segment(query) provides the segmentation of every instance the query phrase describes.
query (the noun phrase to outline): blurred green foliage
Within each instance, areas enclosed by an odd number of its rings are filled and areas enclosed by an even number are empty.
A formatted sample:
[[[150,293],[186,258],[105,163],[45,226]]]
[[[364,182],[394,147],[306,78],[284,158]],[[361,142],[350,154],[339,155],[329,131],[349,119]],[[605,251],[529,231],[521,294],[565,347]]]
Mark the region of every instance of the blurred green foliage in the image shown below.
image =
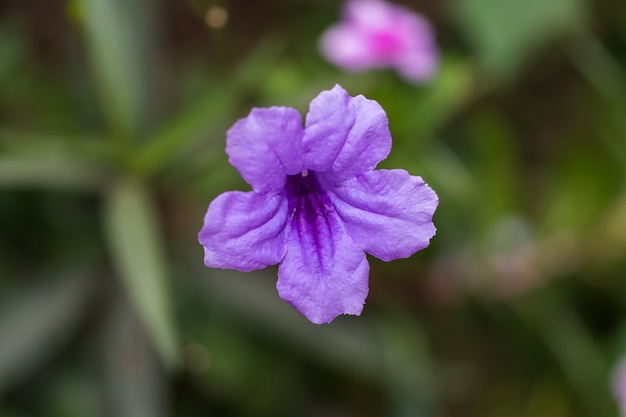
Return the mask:
[[[403,1],[434,21],[442,54],[438,76],[423,86],[408,85],[388,70],[347,75],[323,61],[316,46],[320,33],[339,18],[340,1],[82,0],[25,2],[6,0],[0,3],[0,417],[147,416],[453,416],[611,417],[618,413],[609,388],[613,366],[626,351],[626,7],[617,0],[489,0]],[[336,84],[380,102],[388,114],[395,147],[383,167],[400,167],[423,177],[441,196],[435,222],[439,230],[430,247],[409,259],[386,264],[372,258],[370,293],[363,317],[339,317],[331,325],[314,326],[275,294],[275,268],[248,274],[205,269],[196,236],[208,203],[223,190],[246,188],[223,152],[226,129],[255,106],[286,105],[305,111],[310,98]]]

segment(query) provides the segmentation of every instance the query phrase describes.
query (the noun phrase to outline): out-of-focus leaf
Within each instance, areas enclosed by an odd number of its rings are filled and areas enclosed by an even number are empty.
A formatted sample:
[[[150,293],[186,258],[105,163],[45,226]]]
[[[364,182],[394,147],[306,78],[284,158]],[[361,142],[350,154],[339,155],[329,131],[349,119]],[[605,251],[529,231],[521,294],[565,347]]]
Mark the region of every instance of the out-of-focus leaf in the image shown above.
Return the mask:
[[[552,289],[545,289],[541,292],[518,301],[512,305],[517,313],[542,336],[577,394],[581,405],[586,408],[588,415],[598,415],[607,416],[612,415],[614,406],[610,395],[607,380],[609,373],[608,365],[597,342],[584,325],[577,314],[563,297]],[[607,387],[601,390],[597,387]]]
[[[88,305],[89,295],[94,282],[87,271],[73,272],[69,278],[60,278],[52,282],[38,286],[29,287],[6,297],[0,308],[0,376],[0,395],[16,382],[47,359],[69,335],[81,319]]]
[[[164,167],[184,154],[183,149],[192,146],[194,142],[203,139],[210,145],[214,145],[219,141],[219,148],[223,151],[225,140],[225,127],[217,142],[209,133],[215,129],[215,125],[222,126],[226,115],[232,111],[234,95],[225,89],[216,88],[188,108],[156,134],[135,159],[135,168],[143,175],[148,175]],[[213,154],[216,150],[214,146],[210,146]]]
[[[0,188],[7,187],[31,187],[62,188],[86,190],[96,190],[103,181],[103,173],[93,166],[71,158],[64,158],[40,156],[30,157],[0,155]]]
[[[18,65],[24,58],[26,47],[24,44],[24,39],[17,30],[11,26],[7,25],[0,27],[0,45],[3,45],[0,49],[0,81],[5,82],[9,82],[10,78],[9,77],[17,72]]]
[[[543,211],[543,227],[549,230],[567,229],[577,231],[581,231],[595,223],[598,216],[606,209],[606,205],[611,203],[620,187],[619,173],[614,165],[607,163],[610,155],[596,146],[571,146],[562,156],[561,161],[555,165],[551,183],[547,185],[547,197],[545,201],[546,205]]]
[[[429,366],[431,360],[425,337],[418,324],[400,314],[389,314],[381,316],[368,316],[366,311],[362,317],[342,316],[327,325],[313,325],[290,305],[279,298],[274,285],[275,278],[265,273],[252,273],[244,274],[227,271],[212,273],[208,270],[201,279],[198,274],[191,283],[204,298],[208,299],[216,315],[226,314],[230,320],[241,322],[241,328],[262,329],[261,335],[276,340],[297,352],[305,353],[309,359],[329,368],[350,375],[355,375],[388,390],[393,416],[428,415],[435,403]],[[236,349],[252,362],[247,347],[238,345]],[[240,364],[234,364],[232,373],[246,373]],[[216,341],[209,341],[209,352],[221,344]],[[240,380],[231,384],[242,384]]]
[[[0,127],[0,151],[13,154],[35,154],[72,155],[81,156],[88,158],[105,159],[109,157],[112,152],[112,146],[99,136],[83,136],[77,137],[42,134],[38,132],[24,131]]]
[[[274,350],[253,332],[242,331],[238,321],[224,314],[211,310],[209,314],[204,314],[194,319],[193,330],[188,330],[187,337],[194,337],[197,341],[186,346],[185,351],[186,363],[190,372],[198,379],[207,390],[219,393],[220,397],[226,397],[234,399],[245,398],[245,402],[238,401],[232,406],[234,415],[274,415],[271,410],[276,408],[276,404],[281,404],[284,410],[290,410],[293,399],[284,397],[285,391],[297,395],[298,387],[294,387],[293,381],[300,378],[298,369],[285,359],[284,353]],[[293,414],[287,411],[288,416]]]
[[[302,67],[298,63],[291,60],[284,60],[274,67],[272,71],[268,72],[267,76],[259,87],[263,90],[264,102],[271,103],[286,103],[303,95],[303,93],[309,93],[311,89],[311,81]],[[332,84],[328,83],[324,88],[329,88]],[[312,98],[317,93],[313,93],[308,99]],[[299,105],[296,101],[292,106]]]
[[[402,147],[393,150],[389,158],[381,163],[381,167],[387,167],[391,168],[401,166],[407,169],[411,174],[423,176],[430,185],[440,194],[446,194],[447,197],[462,203],[468,204],[474,201],[474,191],[476,184],[472,174],[468,169],[463,160],[444,143],[439,141],[435,141],[419,154],[406,152]]]
[[[410,417],[429,416],[433,415],[434,399],[435,392],[430,368],[431,362],[431,357],[427,343],[427,337],[420,324],[416,320],[412,320],[410,314],[386,314],[383,320],[379,320],[377,326],[382,342],[382,355],[386,371],[383,376],[385,386],[391,399],[392,415],[396,417]]]
[[[423,93],[418,99],[412,117],[407,118],[414,121],[416,131],[412,133],[417,136],[429,133],[447,121],[461,106],[467,102],[473,92],[475,77],[472,69],[466,62],[455,57],[443,55],[441,60],[440,67],[434,79],[425,86]]]
[[[0,129],[0,187],[43,187],[89,189],[96,189],[104,180],[106,176],[106,162],[109,157],[109,147],[104,146],[105,142],[91,138],[65,138],[14,131],[7,129]]]
[[[312,324],[291,306],[279,298],[274,285],[275,278],[263,273],[251,273],[245,274],[229,271],[212,272],[208,270],[202,274],[202,279],[192,282],[211,304],[236,316],[255,327],[262,328],[266,332],[308,354],[313,359],[337,369],[376,381],[380,376],[384,366],[381,362],[381,352],[376,333],[371,323],[363,318],[356,320],[346,317],[339,317],[329,325],[320,326]]]
[[[475,212],[477,216],[477,223],[476,234],[489,227],[494,222],[505,216],[515,212],[519,209],[519,192],[521,185],[517,160],[518,152],[517,143],[513,129],[502,116],[495,111],[488,111],[477,116],[471,121],[470,130],[473,157],[470,168],[474,179],[481,186],[474,190],[472,203],[478,203]]]
[[[131,180],[122,180],[113,185],[106,197],[104,218],[109,247],[119,274],[126,287],[130,298],[139,316],[147,328],[166,366],[173,367],[178,360],[178,353],[176,335],[172,320],[169,293],[167,287],[167,270],[160,232],[152,201],[146,189],[140,184]]]
[[[256,48],[238,68],[232,77],[232,88],[239,90],[250,88],[259,88],[259,80],[264,79],[275,70],[278,58],[285,49],[287,44],[284,39],[273,36],[269,36],[261,40]]]
[[[102,385],[96,370],[91,366],[86,366],[83,360],[76,361],[71,359],[63,363],[63,367],[56,373],[54,378],[45,381],[45,400],[42,404],[48,415],[54,416],[65,417],[104,416],[103,403],[100,398],[102,389]]]
[[[131,307],[118,299],[118,302],[110,306],[101,337],[102,370],[104,377],[104,385],[103,398],[106,415],[120,417],[163,417],[169,415],[165,376],[146,333],[144,328],[133,313]]]
[[[623,66],[599,40],[589,33],[582,33],[573,40],[568,51],[573,62],[581,73],[602,97],[603,105],[597,106],[597,111],[594,115],[602,129],[599,138],[603,139],[606,146],[622,167],[622,176],[626,175],[626,143],[623,139],[626,134],[626,121],[624,117],[626,110],[626,70]]]
[[[456,0],[454,3],[457,20],[466,37],[475,47],[480,63],[491,76],[505,79],[513,76],[520,67],[535,51],[556,37],[577,28],[582,24],[585,11],[585,4],[583,0],[470,0]]]
[[[399,144],[407,149],[414,149],[420,144],[439,127],[458,111],[461,106],[466,103],[474,91],[474,76],[472,67],[465,62],[455,57],[444,55],[441,60],[440,67],[434,78],[420,88],[415,87],[395,88],[382,91],[377,98],[388,114],[390,119],[390,128],[394,136],[394,143]]]
[[[606,98],[610,100],[622,110],[626,107],[626,71],[616,59],[610,53],[604,45],[590,33],[581,32],[578,37],[574,38],[569,45],[568,52],[573,62],[590,83]]]
[[[123,137],[135,137],[152,122],[154,110],[159,101],[154,99],[153,94],[157,93],[155,78],[160,70],[160,66],[156,64],[155,41],[159,37],[155,28],[155,14],[158,9],[156,0],[84,0],[84,24],[92,65],[95,75],[103,109],[110,125],[116,135]]]
[[[600,264],[608,264],[623,259],[626,252],[626,195],[621,195],[611,204],[604,208],[604,212],[597,222],[594,222],[591,233],[589,233],[581,244],[587,252],[592,263]]]

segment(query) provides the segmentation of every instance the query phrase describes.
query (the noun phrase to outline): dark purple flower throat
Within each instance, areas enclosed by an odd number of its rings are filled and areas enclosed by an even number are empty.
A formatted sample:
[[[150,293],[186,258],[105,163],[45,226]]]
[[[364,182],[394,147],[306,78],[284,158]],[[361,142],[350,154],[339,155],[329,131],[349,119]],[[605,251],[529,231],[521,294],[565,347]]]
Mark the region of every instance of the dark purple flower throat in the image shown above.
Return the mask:
[[[332,237],[332,214],[334,210],[330,200],[320,183],[316,172],[305,169],[302,173],[288,176],[285,187],[288,203],[289,220],[298,237],[300,244],[312,245],[315,249],[317,259],[308,259],[320,269],[324,271],[324,258],[333,254],[335,250]]]

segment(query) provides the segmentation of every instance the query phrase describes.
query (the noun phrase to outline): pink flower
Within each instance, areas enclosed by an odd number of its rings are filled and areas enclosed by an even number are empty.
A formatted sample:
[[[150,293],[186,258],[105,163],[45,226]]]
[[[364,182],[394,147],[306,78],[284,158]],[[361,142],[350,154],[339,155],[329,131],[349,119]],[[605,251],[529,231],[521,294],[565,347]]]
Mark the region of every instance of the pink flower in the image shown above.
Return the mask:
[[[348,71],[355,72],[375,68],[384,68],[393,67],[406,79],[411,82],[422,82],[432,76],[437,66],[437,51],[432,27],[425,18],[405,8],[379,0],[349,0],[345,5],[343,22],[328,29],[322,36],[320,45],[323,53],[330,62]]]

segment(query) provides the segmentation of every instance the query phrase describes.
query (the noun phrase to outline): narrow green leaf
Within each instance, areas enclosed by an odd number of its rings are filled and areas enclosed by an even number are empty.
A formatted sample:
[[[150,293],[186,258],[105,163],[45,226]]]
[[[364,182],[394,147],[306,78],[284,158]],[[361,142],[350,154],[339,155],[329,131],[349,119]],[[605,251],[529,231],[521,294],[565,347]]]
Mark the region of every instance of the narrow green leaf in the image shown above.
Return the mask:
[[[152,201],[146,189],[140,184],[131,180],[122,180],[113,186],[106,198],[104,217],[109,246],[117,270],[126,287],[130,298],[140,317],[150,332],[152,339],[166,366],[173,367],[178,360],[177,341],[172,321],[169,296],[166,286],[166,271],[164,250]]]
[[[284,38],[271,35],[260,40],[257,47],[245,59],[231,77],[231,88],[240,91],[250,87],[259,88],[259,79],[266,79],[276,68],[276,64],[281,54],[285,51],[287,44]]]
[[[431,411],[437,406],[429,368],[431,359],[426,336],[418,323],[408,318],[401,312],[383,315],[364,313],[363,317],[338,317],[330,324],[321,326],[312,324],[290,305],[279,298],[275,286],[275,278],[264,272],[256,272],[243,274],[231,271],[205,271],[197,276],[191,284],[199,296],[206,298],[214,311],[212,320],[223,315],[241,322],[243,327],[261,330],[264,336],[269,336],[295,351],[306,354],[307,358],[324,366],[362,379],[388,389],[392,416],[398,417],[432,415]],[[236,362],[225,376],[234,380],[240,371],[239,380],[245,379],[245,367]],[[249,357],[244,351],[250,347],[231,342],[241,357]],[[212,353],[219,348],[220,343],[228,345],[228,341],[208,341]]]
[[[0,395],[23,377],[47,359],[72,332],[79,322],[88,303],[90,290],[94,281],[83,271],[74,273],[69,278],[61,279],[45,284],[25,288],[7,297],[0,309],[0,376]]]
[[[150,121],[153,111],[159,100],[155,100],[153,95],[159,92],[154,88],[155,77],[161,67],[155,64],[155,40],[158,39],[155,27],[156,0],[83,0],[85,32],[88,43],[90,55],[103,110],[114,133],[122,137],[136,136]]]
[[[431,370],[432,360],[428,343],[428,338],[420,323],[411,318],[410,314],[398,312],[394,313],[388,313],[377,323],[383,348],[382,359],[385,364],[384,385],[387,389],[391,400],[392,411],[391,415],[398,417],[416,417],[433,415],[433,409],[435,405],[435,392]]]
[[[96,189],[101,185],[106,177],[106,162],[110,155],[109,146],[103,141],[92,138],[69,138],[43,135],[36,133],[15,131],[0,127],[0,187],[35,187],[81,189]]]
[[[62,188],[86,190],[97,189],[103,178],[103,173],[93,166],[89,166],[81,161],[69,158],[60,158],[36,156],[32,157],[16,156],[0,156],[0,187],[31,187]]]
[[[469,168],[476,183],[481,185],[474,192],[472,202],[479,202],[475,209],[476,235],[490,227],[497,219],[505,217],[517,212],[520,206],[519,195],[518,191],[521,187],[519,169],[517,161],[519,157],[518,141],[514,130],[509,124],[505,116],[494,109],[480,112],[469,122],[468,133],[472,143],[472,156]]]
[[[582,31],[578,37],[571,43],[568,51],[573,63],[587,80],[606,101],[606,105],[596,106],[598,123],[603,129],[598,137],[602,139],[606,146],[622,168],[622,175],[626,177],[626,145],[623,139],[626,134],[626,124],[623,116],[626,111],[626,71],[621,63],[602,42],[590,33]]]
[[[275,286],[275,278],[264,272],[242,274],[232,271],[205,271],[198,278],[197,282],[192,282],[199,294],[209,300],[212,308],[225,311],[254,326],[263,329],[294,349],[304,351],[311,359],[349,374],[355,374],[374,382],[379,381],[384,366],[381,359],[381,349],[376,331],[372,323],[363,318],[356,320],[346,317],[339,317],[329,325],[320,326],[312,324],[290,305],[279,298]]]
[[[81,156],[87,158],[105,159],[111,156],[112,151],[112,147],[103,137],[90,135],[72,136],[60,136],[37,132],[18,130],[0,126],[0,150],[4,153],[51,155],[72,155]]]
[[[103,407],[106,415],[121,417],[164,417],[168,415],[168,402],[165,376],[150,342],[130,306],[118,298],[108,309],[102,331],[100,348],[103,379]]]
[[[608,362],[596,340],[581,320],[579,316],[568,301],[558,292],[551,288],[547,288],[541,292],[520,300],[512,305],[514,311],[540,334],[568,379],[572,387],[576,392],[581,405],[587,410],[588,415],[608,416],[613,414],[614,405],[610,394],[608,382],[609,370]]]
[[[623,111],[626,107],[626,72],[617,58],[613,56],[609,50],[593,34],[581,31],[579,35],[569,46],[568,52],[574,64],[591,85],[600,93]]]
[[[393,88],[382,90],[378,95],[381,104],[389,115],[395,143],[402,140],[407,145],[418,147],[428,138],[432,139],[432,132],[448,121],[474,93],[476,81],[472,67],[466,62],[452,56],[442,56],[439,70],[434,78],[426,85],[416,88]]]
[[[405,146],[400,147],[392,152],[387,161],[383,161],[382,166],[387,167],[404,166],[410,172],[424,177],[440,194],[444,194],[460,203],[467,204],[473,200],[476,186],[475,179],[466,164],[447,144],[439,140],[434,140],[423,152],[423,156],[416,158],[414,154],[405,150]]]
[[[190,147],[197,141],[203,139],[210,143],[211,139],[210,131],[214,130],[216,126],[222,126],[225,120],[225,116],[230,112],[234,105],[233,94],[225,89],[213,89],[210,93],[191,105],[177,117],[176,117],[153,137],[135,158],[135,167],[138,172],[144,175],[149,175],[163,168],[177,158],[184,154],[183,150]],[[224,138],[219,135],[219,147],[224,148]],[[216,144],[214,139],[211,144]]]

